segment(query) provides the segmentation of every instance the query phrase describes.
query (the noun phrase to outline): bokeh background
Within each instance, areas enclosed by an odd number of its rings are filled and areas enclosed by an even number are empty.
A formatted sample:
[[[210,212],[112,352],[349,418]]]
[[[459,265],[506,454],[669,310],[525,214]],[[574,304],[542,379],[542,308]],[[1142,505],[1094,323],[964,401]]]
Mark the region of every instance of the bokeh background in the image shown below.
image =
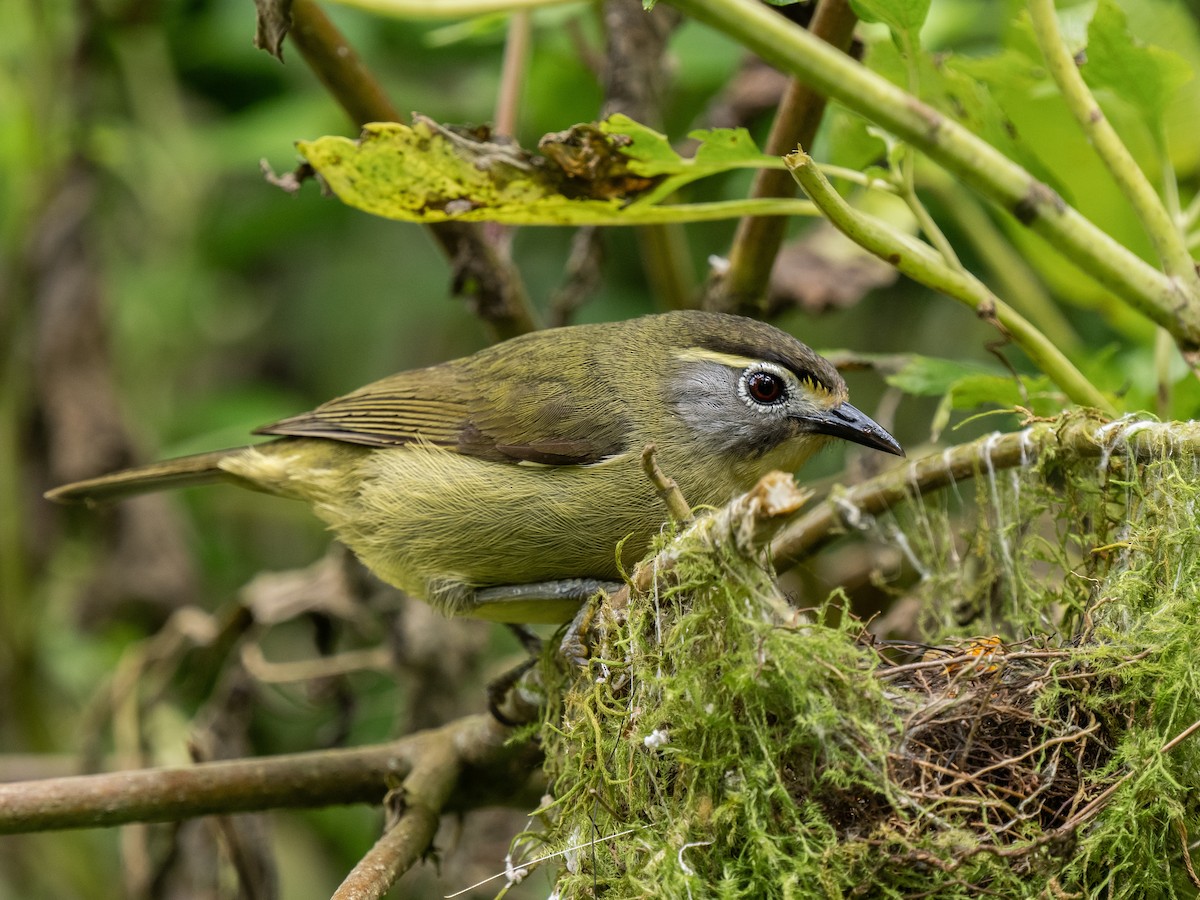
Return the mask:
[[[396,371],[470,353],[490,340],[486,325],[452,289],[450,268],[423,228],[377,219],[344,207],[309,183],[293,197],[263,179],[260,160],[281,173],[295,167],[295,140],[357,130],[290,47],[283,65],[253,47],[254,9],[247,0],[3,0],[0,79],[0,779],[35,777],[98,767],[184,762],[192,756],[272,753],[369,743],[484,706],[480,684],[520,655],[502,629],[433,623],[371,586],[372,604],[350,610],[319,599],[281,613],[301,582],[251,580],[319,563],[329,543],[322,528],[301,505],[226,488],[191,491],[97,512],[51,508],[39,495],[51,485],[141,460],[239,444],[252,429]],[[238,896],[211,825],[0,838],[0,897]],[[494,117],[507,18],[403,21],[330,5],[327,11],[400,107],[449,123],[485,123]],[[1200,394],[1178,360],[1154,355],[1154,329],[1026,236],[1009,233],[1069,329],[1084,365],[1133,404],[1189,418]],[[818,348],[938,356],[993,365],[994,330],[957,305],[901,281],[839,298],[799,298],[775,320]],[[523,145],[597,116],[604,98],[595,67],[605,44],[600,7],[576,2],[537,11],[515,133]],[[741,124],[764,136],[782,81],[750,66],[739,47],[700,25],[685,22],[671,37],[662,127],[675,140],[698,126]],[[379,831],[378,810],[275,813],[261,823],[261,844],[277,862],[280,897],[327,896]],[[1055,96],[1014,84],[1028,95],[1006,107],[1040,164],[1081,208],[1126,244],[1144,251],[1145,239]],[[510,837],[526,821],[519,813],[489,812],[446,823],[441,874],[432,864],[398,896],[440,896],[500,870]],[[213,640],[244,600],[266,610],[253,635],[270,661],[297,662],[385,646],[394,656],[341,676],[277,681],[230,669]],[[613,320],[660,309],[648,281],[636,230],[606,231],[598,281],[576,321]],[[1014,3],[937,2],[923,36],[928,49],[983,57],[999,52],[1016,16]],[[1118,105],[1113,119],[1156,179],[1169,159],[1187,200],[1200,166],[1200,96],[1194,78],[1172,108],[1167,144],[1160,149]],[[561,228],[524,228],[512,234],[512,254],[538,310],[547,314],[563,282],[573,234]],[[926,443],[937,398],[900,397],[873,372],[849,373],[853,398],[913,448]],[[1134,32],[1200,62],[1196,11],[1184,3],[1125,2]],[[813,155],[864,166],[861,122],[840,112],[830,118]],[[699,286],[712,256],[727,252],[734,221],[686,227],[687,268]],[[989,277],[987,261],[957,215],[955,185],[927,198],[968,265]],[[695,187],[690,199],[744,195],[749,174]],[[847,460],[841,448],[814,462],[810,478],[832,477]],[[1017,421],[1012,417],[968,425],[945,439],[954,441]],[[409,675],[425,665],[425,681],[405,682],[386,661],[404,651]],[[882,70],[895,52],[885,38],[870,45]],[[201,614],[192,632],[181,609]]]

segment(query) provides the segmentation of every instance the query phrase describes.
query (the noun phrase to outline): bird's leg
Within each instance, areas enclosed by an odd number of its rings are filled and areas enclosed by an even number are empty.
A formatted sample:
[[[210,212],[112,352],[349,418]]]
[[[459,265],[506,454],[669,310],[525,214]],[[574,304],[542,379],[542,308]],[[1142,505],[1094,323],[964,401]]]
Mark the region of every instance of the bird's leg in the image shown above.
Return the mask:
[[[488,710],[497,721],[508,727],[514,727],[534,721],[538,714],[537,705],[525,702],[516,689],[523,678],[538,664],[538,656],[531,656],[486,684],[486,694]]]
[[[592,578],[575,578],[524,584],[504,585],[476,589],[473,597],[474,615],[505,622],[560,622],[569,619],[578,607],[600,590],[612,591],[620,587],[619,583]]]
[[[487,687],[488,708],[492,715],[503,724],[510,726],[531,720],[536,711],[514,695],[514,690],[536,663],[542,647],[542,640],[520,621],[526,619],[534,621],[561,621],[573,612],[573,617],[560,646],[560,653],[570,662],[581,667],[586,666],[587,650],[583,636],[591,620],[591,606],[585,602],[600,591],[612,592],[621,586],[617,583],[594,579],[567,579],[556,581],[482,588],[475,591],[473,604],[476,611],[486,610],[485,617],[504,620],[530,655],[529,659],[490,682]],[[520,707],[519,711],[513,712],[514,701]]]

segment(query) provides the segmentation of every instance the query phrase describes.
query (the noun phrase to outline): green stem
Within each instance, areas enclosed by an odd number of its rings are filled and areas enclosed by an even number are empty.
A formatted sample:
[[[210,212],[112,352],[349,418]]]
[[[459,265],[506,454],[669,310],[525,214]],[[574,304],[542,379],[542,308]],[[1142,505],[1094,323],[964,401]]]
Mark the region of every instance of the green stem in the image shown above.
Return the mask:
[[[715,27],[780,68],[808,80],[817,89],[916,146],[966,184],[1009,211],[1139,311],[1168,330],[1185,349],[1200,347],[1200,298],[1178,279],[1169,278],[1099,229],[1019,165],[963,127],[753,0],[668,0],[680,10]]]
[[[797,152],[787,156],[786,161],[800,185],[836,227],[861,246],[893,265],[910,278],[961,301],[982,317],[994,320],[1004,329],[1038,367],[1074,402],[1113,414],[1113,404],[1080,373],[1055,345],[1010,306],[997,298],[991,291],[970,273],[953,267],[933,248],[850,207],[825,178],[807,154]]]
[[[705,306],[726,311],[762,311],[775,259],[785,238],[788,222],[780,218],[749,217],[740,221],[730,248],[728,269],[724,276],[713,278],[706,290]],[[764,151],[778,158],[799,146],[809,146],[813,141],[826,106],[826,96],[802,80],[793,78],[784,92]],[[849,48],[858,19],[846,0],[818,0],[809,32],[842,52]],[[763,170],[756,174],[751,196],[757,198],[794,196],[795,183],[786,171]]]
[[[455,19],[508,13],[564,4],[573,0],[438,0],[434,3],[427,0],[333,0],[341,5],[348,6],[382,15],[406,19]]]
[[[1003,295],[1059,348],[1072,358],[1082,350],[1082,343],[1078,334],[1025,259],[1009,242],[979,202],[940,169],[932,169],[922,177],[923,186],[935,196],[958,225],[958,230],[989,270]]]
[[[1096,102],[1062,39],[1053,0],[1029,0],[1027,5],[1034,33],[1051,75],[1058,86],[1067,105],[1141,222],[1167,275],[1178,280],[1190,304],[1200,307],[1200,276],[1183,238],[1157,193]]]

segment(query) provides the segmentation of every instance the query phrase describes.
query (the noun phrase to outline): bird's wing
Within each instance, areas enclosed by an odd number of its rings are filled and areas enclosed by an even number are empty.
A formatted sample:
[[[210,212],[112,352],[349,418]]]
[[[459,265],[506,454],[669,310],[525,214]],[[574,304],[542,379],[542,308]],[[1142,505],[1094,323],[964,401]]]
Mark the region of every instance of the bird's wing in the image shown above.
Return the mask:
[[[622,403],[610,396],[598,401],[581,395],[552,366],[550,371],[526,361],[491,358],[483,373],[468,360],[400,373],[323,404],[312,411],[257,429],[262,434],[320,438],[374,447],[396,447],[420,441],[466,455],[498,461],[564,465],[591,464],[625,450],[626,425]]]

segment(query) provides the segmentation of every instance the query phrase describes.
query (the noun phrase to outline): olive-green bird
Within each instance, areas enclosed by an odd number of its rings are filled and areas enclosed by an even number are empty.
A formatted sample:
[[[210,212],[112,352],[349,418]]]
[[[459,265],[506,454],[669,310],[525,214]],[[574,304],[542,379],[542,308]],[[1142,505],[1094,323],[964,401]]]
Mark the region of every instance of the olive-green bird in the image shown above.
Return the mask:
[[[751,319],[697,311],[678,311],[616,323],[563,327],[520,336],[464,358],[391,376],[309,411],[258,430],[277,440],[161,462],[59,487],[46,495],[57,502],[97,501],[163,488],[222,481],[306,502],[377,576],[446,612],[511,623],[566,622],[597,587],[619,579],[619,567],[639,560],[667,514],[642,468],[641,453],[648,442],[656,444],[659,463],[692,505],[721,505],[772,469],[795,471],[832,436],[903,456],[896,439],[848,402],[846,384],[832,365],[807,346],[772,326]]]

